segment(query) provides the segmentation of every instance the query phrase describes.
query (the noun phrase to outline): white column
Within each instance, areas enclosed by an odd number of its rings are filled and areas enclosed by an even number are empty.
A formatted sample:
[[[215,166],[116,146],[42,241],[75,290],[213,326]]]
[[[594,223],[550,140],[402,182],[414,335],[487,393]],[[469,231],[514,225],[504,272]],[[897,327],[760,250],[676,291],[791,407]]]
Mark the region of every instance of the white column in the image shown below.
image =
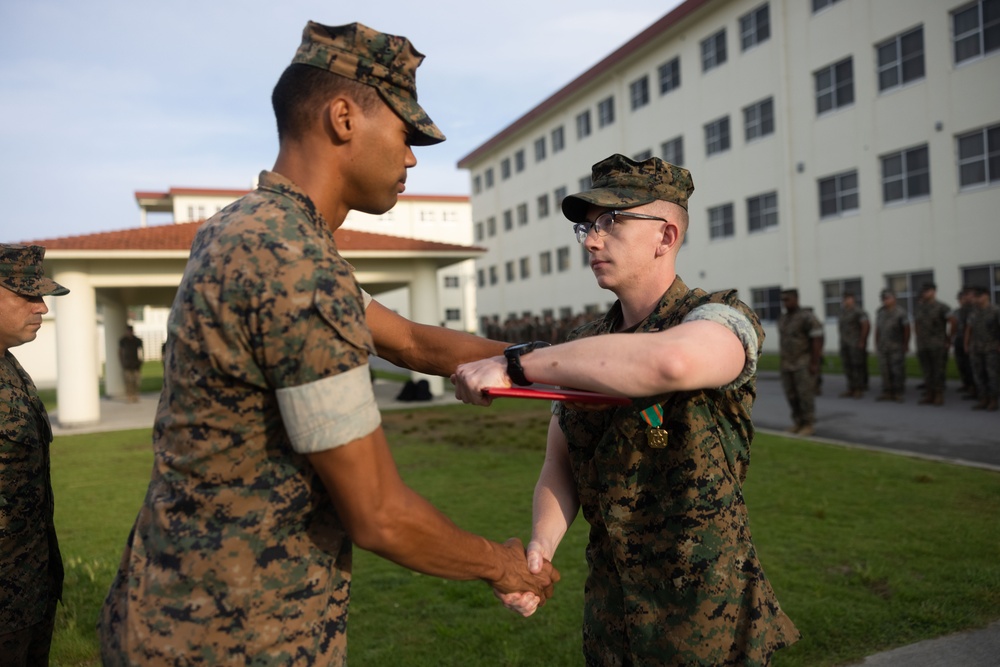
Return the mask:
[[[413,261],[412,279],[409,285],[410,309],[410,319],[415,322],[437,326],[441,324],[442,314],[439,307],[437,276],[436,267],[430,263]],[[436,397],[442,396],[444,392],[443,378],[415,372],[411,372],[411,379],[418,381],[423,378],[428,381],[431,393]]]
[[[124,397],[126,392],[124,381],[124,374],[118,354],[118,342],[125,332],[125,327],[127,323],[127,309],[125,305],[117,302],[104,302],[105,358],[105,394],[109,397]]]
[[[55,313],[56,341],[58,421],[62,427],[95,423],[100,420],[99,371],[96,318],[96,293],[89,280],[85,266],[66,265],[54,274],[52,279],[70,289],[70,294],[53,299]]]

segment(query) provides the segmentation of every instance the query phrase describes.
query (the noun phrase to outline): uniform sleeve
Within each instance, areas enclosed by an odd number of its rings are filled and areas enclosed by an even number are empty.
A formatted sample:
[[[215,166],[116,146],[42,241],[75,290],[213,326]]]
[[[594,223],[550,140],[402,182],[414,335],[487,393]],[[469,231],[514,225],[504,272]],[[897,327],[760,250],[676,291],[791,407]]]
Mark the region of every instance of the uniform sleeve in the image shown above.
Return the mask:
[[[756,374],[757,362],[760,352],[760,343],[752,324],[745,314],[733,307],[722,303],[713,302],[698,306],[685,316],[684,322],[704,320],[719,323],[731,330],[741,342],[745,351],[745,362],[742,372],[733,382],[721,389],[726,390],[738,387],[742,385]]]

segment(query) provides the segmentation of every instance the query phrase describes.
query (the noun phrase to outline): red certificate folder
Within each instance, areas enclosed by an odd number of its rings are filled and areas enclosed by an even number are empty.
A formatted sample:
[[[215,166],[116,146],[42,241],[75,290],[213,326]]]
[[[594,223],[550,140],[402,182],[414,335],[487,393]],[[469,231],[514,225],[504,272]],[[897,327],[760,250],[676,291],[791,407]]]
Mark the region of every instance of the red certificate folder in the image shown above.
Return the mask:
[[[543,388],[535,387],[493,387],[482,390],[484,394],[493,398],[502,397],[525,398],[547,400],[567,401],[581,403],[593,403],[615,405],[628,405],[632,401],[627,397],[614,396],[595,392],[547,387]]]

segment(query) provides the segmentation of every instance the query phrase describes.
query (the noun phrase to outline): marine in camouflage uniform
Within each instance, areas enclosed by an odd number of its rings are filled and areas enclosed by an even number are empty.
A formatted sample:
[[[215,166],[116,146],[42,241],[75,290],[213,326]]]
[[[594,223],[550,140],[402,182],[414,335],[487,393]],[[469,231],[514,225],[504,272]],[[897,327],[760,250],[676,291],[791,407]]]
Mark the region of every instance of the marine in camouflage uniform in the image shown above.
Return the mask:
[[[309,23],[296,58],[280,79],[274,98],[282,140],[275,171],[261,173],[258,188],[212,217],[199,229],[169,317],[165,377],[153,434],[154,464],[150,483],[101,613],[99,629],[105,666],[158,664],[327,666],[345,664],[353,539],[402,565],[452,579],[479,579],[508,590],[536,587],[541,595],[559,577],[550,570],[540,578],[528,572],[520,542],[500,545],[461,530],[401,482],[384,438],[370,380],[367,357],[376,349],[366,306],[373,309],[337,248],[333,230],[342,224],[349,206],[327,193],[346,182],[369,189],[343,195],[364,210],[389,209],[399,193],[398,179],[413,162],[409,146],[443,139],[432,123],[408,122],[418,113],[412,76],[420,59],[405,38],[383,35],[358,24],[330,27]],[[329,112],[324,129],[343,141],[313,144],[315,164],[302,160],[294,123],[284,125],[283,91],[290,80],[315,76],[312,65],[362,82],[376,76],[380,96],[398,77],[411,87],[390,95],[395,116],[381,106],[362,114],[344,100],[346,93],[321,92]],[[344,155],[380,151],[379,162],[358,164]],[[441,329],[441,342],[474,337]]]
[[[816,379],[819,373],[820,358],[822,353],[823,328],[812,312],[799,306],[797,290],[782,290],[782,300],[786,310],[778,319],[781,376],[783,389],[790,407],[793,424],[788,431],[805,435],[812,435],[816,418],[815,409]]]
[[[711,294],[687,287],[673,268],[687,225],[687,200],[694,188],[688,171],[654,158],[638,162],[616,154],[594,165],[591,190],[564,199],[561,208],[588,251],[597,282],[620,297],[605,317],[576,329],[567,344],[534,347],[517,354],[458,367],[457,395],[471,404],[481,402],[480,387],[539,382],[631,396],[628,404],[599,411],[563,402],[554,405],[545,459],[535,493],[532,540],[528,547],[528,562],[552,555],[579,509],[590,526],[583,631],[585,664],[598,666],[683,665],[766,665],[774,651],[797,640],[799,634],[781,609],[755,552],[742,493],[754,431],[751,414],[762,334],[757,316],[730,290]],[[500,596],[508,606],[527,616],[536,610],[529,596]]]
[[[975,379],[978,402],[972,409],[980,410],[997,411],[1000,394],[1000,307],[991,303],[988,290],[977,286],[973,291],[974,307],[969,317],[966,338],[967,348],[970,353],[972,367]]]
[[[972,302],[973,292],[969,287],[963,287],[957,295],[959,305],[951,314],[954,330],[953,342],[956,364],[962,384],[959,391],[967,398],[976,396],[975,386],[969,353],[965,346],[965,334],[969,317],[973,308]]]
[[[925,392],[919,403],[924,404],[943,405],[945,386],[945,371],[949,349],[951,345],[948,328],[951,308],[936,299],[936,287],[932,284],[924,284],[914,311],[914,329],[916,340],[917,355],[923,372]]]
[[[47,665],[57,606],[62,593],[63,567],[54,524],[54,501],[50,472],[50,447],[52,436],[48,415],[32,380],[9,349],[33,340],[47,308],[41,297],[67,294],[68,290],[45,276],[42,266],[44,247],[0,244],[0,664],[13,667]]]
[[[868,315],[856,304],[856,297],[852,294],[845,294],[842,300],[840,315],[838,321],[840,352],[843,370],[847,381],[847,387],[842,397],[861,398],[866,388],[867,368],[867,357],[866,346],[870,325]]]
[[[876,312],[876,326],[875,341],[882,381],[882,393],[875,399],[881,401],[890,400],[902,402],[905,384],[905,358],[909,343],[910,327],[906,311],[898,304],[894,293],[889,290],[883,290],[881,296],[883,304]]]

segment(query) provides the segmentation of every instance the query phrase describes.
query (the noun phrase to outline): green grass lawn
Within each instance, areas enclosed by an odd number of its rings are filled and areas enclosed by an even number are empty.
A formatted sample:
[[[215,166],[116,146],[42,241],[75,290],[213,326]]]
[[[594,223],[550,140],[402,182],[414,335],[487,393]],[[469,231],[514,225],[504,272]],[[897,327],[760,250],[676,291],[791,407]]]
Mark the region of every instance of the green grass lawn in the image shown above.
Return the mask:
[[[844,664],[880,650],[986,624],[1000,617],[1000,473],[760,434],[754,443],[753,462],[745,490],[755,539],[764,566],[782,604],[803,634],[802,642],[777,654],[775,666]],[[554,559],[563,576],[553,600],[528,620],[502,609],[482,583],[446,581],[413,573],[356,549],[350,624],[350,663],[355,667],[387,665],[578,665],[586,525],[578,518]],[[548,406],[532,401],[499,401],[490,409],[455,406],[388,412],[383,421],[404,479],[464,527],[497,540],[529,536],[531,494],[542,458]],[[95,621],[148,481],[151,458],[149,430],[57,437],[52,454],[57,526],[67,567],[66,596],[60,609],[53,651],[53,665],[98,665]]]

